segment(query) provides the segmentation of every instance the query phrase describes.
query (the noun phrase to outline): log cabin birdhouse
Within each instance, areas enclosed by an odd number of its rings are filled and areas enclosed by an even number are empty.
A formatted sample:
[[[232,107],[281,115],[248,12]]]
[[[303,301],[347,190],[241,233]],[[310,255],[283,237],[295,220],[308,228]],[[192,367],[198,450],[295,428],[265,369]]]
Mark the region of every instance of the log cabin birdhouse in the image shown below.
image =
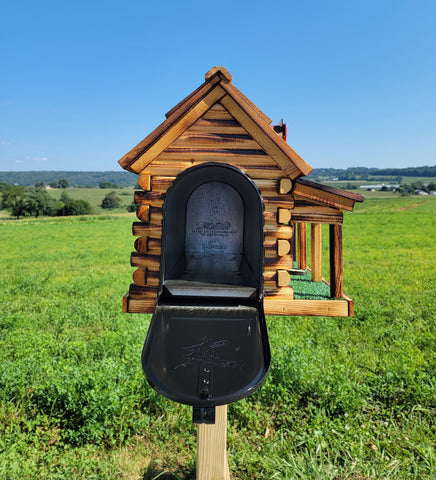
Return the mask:
[[[190,286],[190,295],[203,295],[204,289],[193,290],[197,284],[219,284],[223,296],[240,295],[244,298],[262,297],[265,315],[290,315],[353,316],[353,301],[343,293],[342,226],[344,211],[352,211],[355,203],[363,201],[363,196],[303,179],[313,170],[285,141],[285,125],[272,126],[269,118],[233,85],[231,75],[224,67],[215,67],[205,74],[205,82],[167,113],[165,121],[118,161],[123,168],[139,175],[138,184],[141,190],[135,192],[138,222],[133,223],[133,235],[137,237],[130,264],[136,268],[129,291],[124,297],[123,311],[135,313],[151,313],[155,311],[157,297],[165,286],[167,294],[182,295],[192,269],[199,272]],[[323,223],[328,225],[330,267],[327,279],[323,279],[321,237]],[[311,284],[322,285],[325,293],[310,294]],[[307,242],[310,237],[310,259],[307,252]],[[263,211],[259,222],[259,207]],[[183,266],[179,261],[183,255]]]

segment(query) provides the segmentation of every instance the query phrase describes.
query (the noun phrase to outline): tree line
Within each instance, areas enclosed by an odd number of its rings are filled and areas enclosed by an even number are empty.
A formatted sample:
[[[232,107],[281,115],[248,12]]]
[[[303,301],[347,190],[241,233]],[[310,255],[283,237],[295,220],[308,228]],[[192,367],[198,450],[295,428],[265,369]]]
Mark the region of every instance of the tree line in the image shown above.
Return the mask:
[[[12,216],[18,218],[32,216],[36,218],[40,216],[62,216],[85,215],[92,214],[93,210],[91,204],[85,200],[70,198],[67,193],[63,190],[59,200],[54,199],[45,188],[38,186],[28,186],[30,187],[2,183],[0,186],[0,209],[7,210]],[[110,192],[104,198],[100,206],[104,209],[114,209],[121,207],[121,199],[117,196],[116,192]],[[127,210],[132,211],[131,206]]]
[[[105,182],[122,187],[135,187],[137,184],[137,175],[133,173],[125,171],[103,171],[99,172],[91,171],[87,172],[81,171],[30,171],[24,172],[4,171],[0,171],[0,183],[15,184],[23,186],[30,186],[38,184],[42,186],[55,184],[61,178],[67,181],[70,186],[89,188],[94,188]]]
[[[436,177],[436,166],[424,166],[420,167],[398,168],[378,168],[356,167],[351,167],[346,169],[324,168],[315,168],[308,177],[310,179],[321,179],[354,180],[368,180],[375,176],[378,181],[386,180],[400,182],[404,176],[411,177]]]

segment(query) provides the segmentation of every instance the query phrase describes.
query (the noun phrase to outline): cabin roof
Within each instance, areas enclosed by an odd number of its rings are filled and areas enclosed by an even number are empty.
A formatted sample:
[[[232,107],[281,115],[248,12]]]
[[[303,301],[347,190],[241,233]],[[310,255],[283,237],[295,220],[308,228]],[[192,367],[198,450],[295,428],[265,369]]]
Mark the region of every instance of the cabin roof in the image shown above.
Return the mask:
[[[254,139],[260,146],[276,163],[283,172],[283,176],[294,180],[292,193],[303,202],[318,205],[323,205],[343,210],[353,211],[354,203],[363,201],[364,196],[359,194],[309,181],[298,177],[306,176],[313,170],[286,142],[282,137],[275,132],[271,125],[272,120],[252,102],[237,88],[233,85],[231,74],[223,67],[215,66],[205,74],[205,82],[166,113],[166,119],[154,130],[119,160],[119,164],[126,170],[139,174],[155,159],[180,137],[215,104],[220,103]]]
[[[321,184],[300,178],[295,181],[292,192],[295,196],[303,199],[343,210],[353,211],[354,202],[363,202],[365,197],[363,195]]]
[[[230,73],[223,67],[214,67],[205,74],[205,82],[169,111],[166,115],[166,120],[137,145],[119,160],[119,164],[125,169],[138,174],[152,162],[166,148],[180,136],[211,107],[219,101],[253,137],[257,141],[267,154],[271,156],[286,175],[293,179],[310,174],[312,169],[280,136],[276,134],[271,126],[271,119],[233,85]]]

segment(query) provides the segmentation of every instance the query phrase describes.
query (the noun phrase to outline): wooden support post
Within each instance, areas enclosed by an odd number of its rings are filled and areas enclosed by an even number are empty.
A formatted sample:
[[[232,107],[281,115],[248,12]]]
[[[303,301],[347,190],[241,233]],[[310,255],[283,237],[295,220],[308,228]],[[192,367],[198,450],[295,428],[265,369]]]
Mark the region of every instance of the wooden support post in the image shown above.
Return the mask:
[[[292,232],[291,249],[290,254],[291,254],[294,261],[297,259],[297,251],[296,232],[296,225],[295,223],[291,223]]]
[[[230,476],[226,451],[227,445],[227,405],[216,407],[215,420],[215,424],[199,424],[198,429],[197,472],[196,480],[230,480]]]
[[[307,269],[307,229],[305,223],[298,223],[297,232],[297,237],[298,246],[297,244],[298,265],[299,269]]]
[[[342,242],[342,224],[329,224],[329,238],[330,260],[330,296],[338,299],[343,298],[343,265]]]
[[[312,281],[321,282],[322,280],[322,224],[314,223],[316,224],[311,224],[311,277]]]

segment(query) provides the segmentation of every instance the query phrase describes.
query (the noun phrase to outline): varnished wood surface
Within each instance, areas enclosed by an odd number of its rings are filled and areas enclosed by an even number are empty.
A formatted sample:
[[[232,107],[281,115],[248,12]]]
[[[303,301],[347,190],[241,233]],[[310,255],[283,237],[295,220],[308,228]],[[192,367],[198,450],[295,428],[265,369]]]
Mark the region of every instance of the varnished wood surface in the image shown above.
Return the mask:
[[[158,288],[157,286],[147,284],[143,286],[140,286],[135,284],[131,284],[129,290],[129,294],[131,299],[136,299],[134,298],[140,299],[145,297],[152,298],[157,298],[157,294]]]
[[[247,134],[239,134],[219,133],[215,132],[211,133],[204,132],[194,133],[187,131],[184,135],[180,136],[172,145],[171,149],[180,149],[181,153],[185,149],[206,149],[210,148],[231,149],[261,151],[263,155],[265,155],[256,142]]]
[[[276,282],[278,287],[280,287],[289,286],[290,284],[291,277],[287,270],[278,270],[277,273],[277,280]]]
[[[247,131],[232,117],[228,119],[213,119],[209,117],[202,117],[193,124],[190,128],[190,132],[195,133],[227,134],[242,135],[246,135]]]
[[[280,224],[287,224],[290,222],[291,218],[291,213],[290,209],[282,208],[278,208],[277,213],[277,222]]]
[[[155,191],[148,192],[140,190],[142,191],[135,191],[134,196],[134,202],[139,205],[147,205],[151,206],[162,207],[166,196],[164,192],[153,192]]]
[[[291,249],[291,244],[289,240],[279,239],[277,241],[277,255],[280,256],[286,255],[290,253]]]
[[[343,298],[343,265],[342,242],[342,225],[338,225],[330,225],[329,230],[330,265],[330,280],[331,296],[338,299]]]
[[[274,196],[264,196],[263,199],[265,205],[265,209],[277,208],[292,209],[294,206],[294,198],[290,195],[278,195]]]
[[[294,291],[292,287],[290,286],[277,287],[276,285],[270,285],[266,284],[265,286],[264,284],[264,289],[265,297],[271,298],[274,297],[286,297],[287,300],[293,300],[294,298]]]
[[[293,269],[293,261],[292,256],[288,255],[286,255],[281,257],[273,256],[274,257],[265,256],[264,260],[265,270]]]
[[[141,236],[136,239],[134,243],[135,250],[139,253],[147,253],[148,247],[148,237],[146,236]]]
[[[288,239],[292,238],[293,234],[293,230],[292,227],[283,225],[271,224],[265,224],[264,226],[264,230],[265,236],[267,236],[278,239]]]
[[[150,238],[145,236],[141,237],[138,237],[135,241],[134,245],[135,249],[138,253],[150,253],[156,255],[160,255],[161,251],[161,239]]]
[[[212,106],[201,118],[207,120],[227,120],[236,121],[225,108],[220,102],[218,102]]]
[[[304,316],[330,316],[349,317],[353,312],[352,301],[347,299],[339,300],[304,300],[286,299],[275,297],[265,297],[264,304],[265,315]],[[132,298],[127,293],[123,298],[123,311],[131,313],[153,313],[156,303],[156,297],[150,297]]]
[[[149,268],[153,270],[159,270],[160,266],[160,255],[154,255],[146,253],[147,254],[143,254],[136,252],[132,252],[131,255],[131,263],[130,261],[132,267],[145,267]]]
[[[311,277],[312,281],[318,282],[322,281],[322,224],[311,224]]]
[[[332,316],[345,317],[349,316],[349,302],[345,300],[292,300],[288,301],[277,298],[265,297],[264,304],[264,310],[266,315],[280,315],[291,316],[295,315],[302,316]]]
[[[356,194],[352,194],[348,192],[319,184],[316,183],[298,179],[294,184],[293,193],[298,196],[315,202],[334,207],[341,210],[353,211],[355,201],[363,201],[361,200],[356,200]],[[343,192],[351,194],[352,196],[343,194]],[[358,197],[363,198],[360,194]]]
[[[159,271],[153,271],[144,267],[140,267],[135,270],[133,274],[133,282],[138,286],[158,286],[159,282]]]
[[[136,212],[137,218],[143,222],[149,222],[150,220],[150,206],[148,205],[142,205],[138,207]]]
[[[156,298],[154,297],[146,298],[148,297],[143,297],[139,299],[131,298],[129,293],[123,297],[123,312],[128,313],[153,313],[156,305]]]
[[[132,226],[132,232],[134,236],[146,236],[150,238],[160,239],[162,235],[162,226],[158,225],[140,222],[134,222]]]
[[[145,267],[140,267],[135,270],[132,276],[133,281],[135,285],[141,286],[145,286],[147,283],[147,268]]]
[[[292,180],[289,178],[282,178],[281,180],[280,178],[279,189],[279,194],[287,194],[291,191],[293,184]]]
[[[251,178],[256,181],[256,179],[277,179],[282,175],[279,169],[268,165],[266,166],[261,163],[251,166],[250,162],[244,166],[243,158],[238,157],[238,161],[224,161],[222,155],[207,155],[198,160],[181,162],[183,161],[173,162],[152,162],[149,166],[144,169],[144,172],[153,176],[174,177],[191,166],[199,165],[209,161],[215,161],[219,163],[224,163],[233,165],[239,168]]]
[[[295,203],[292,212],[293,221],[305,223],[343,223],[343,213],[339,209],[326,206],[319,205],[309,202],[306,203],[303,198],[295,195]]]
[[[307,268],[307,227],[305,223],[297,223],[297,249],[298,267],[303,270]]]
[[[221,79],[226,81],[227,83],[231,83],[232,81],[232,76],[225,67],[217,66],[213,66],[205,75],[205,81],[209,81],[214,75],[220,75]]]
[[[142,190],[147,191],[151,190],[151,179],[150,175],[139,175],[138,180],[138,185]]]
[[[319,184],[319,183],[299,178],[296,183],[300,185],[314,188],[321,191],[353,200],[355,202],[363,202],[365,197],[363,195],[353,192],[347,191],[349,190],[340,189],[327,185]]]

